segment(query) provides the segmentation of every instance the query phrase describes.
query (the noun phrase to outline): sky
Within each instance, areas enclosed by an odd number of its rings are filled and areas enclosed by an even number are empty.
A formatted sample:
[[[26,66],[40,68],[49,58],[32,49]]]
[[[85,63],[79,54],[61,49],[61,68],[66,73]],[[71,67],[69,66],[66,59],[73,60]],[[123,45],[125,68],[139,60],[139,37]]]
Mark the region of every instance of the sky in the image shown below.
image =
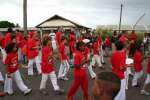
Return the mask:
[[[98,25],[119,25],[120,7],[121,3],[123,3],[123,11],[122,24],[127,25],[134,25],[141,15],[142,16],[145,12],[145,15],[141,21],[137,24],[144,25],[150,25],[150,0],[28,0],[28,25],[29,27],[33,27],[44,21],[54,15],[57,14],[64,17],[81,24],[90,27],[95,27]],[[23,0],[0,0],[0,21],[3,20],[7,20],[14,23],[19,23],[22,27],[23,23]]]

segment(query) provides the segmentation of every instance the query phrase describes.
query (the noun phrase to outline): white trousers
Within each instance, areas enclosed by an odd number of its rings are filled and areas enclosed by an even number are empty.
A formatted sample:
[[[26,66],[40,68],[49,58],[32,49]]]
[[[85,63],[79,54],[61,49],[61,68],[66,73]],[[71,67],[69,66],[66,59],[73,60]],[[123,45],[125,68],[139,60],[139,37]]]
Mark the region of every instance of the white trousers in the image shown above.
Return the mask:
[[[88,70],[90,74],[91,78],[95,78],[96,76],[96,75],[92,68],[92,67],[91,63],[88,67]]]
[[[1,47],[2,59],[3,64],[4,63],[7,56],[5,49],[2,49]]]
[[[1,71],[0,74],[0,81],[4,81]]]
[[[64,60],[60,65],[59,73],[58,74],[58,78],[66,77],[67,74],[70,68],[70,66],[67,60]]]
[[[143,73],[143,71],[139,72],[135,72],[134,77],[133,75],[132,86],[136,86],[138,82],[138,79],[142,77]]]
[[[41,61],[39,57],[40,56],[37,56],[33,59],[29,59],[28,66],[28,75],[33,75],[33,64],[36,63],[37,71],[38,69],[38,74],[41,74],[41,64],[40,66]]]
[[[11,94],[13,93],[12,82],[13,77],[19,89],[23,92],[27,91],[28,89],[28,88],[24,83],[22,79],[19,71],[17,70],[15,73],[11,74],[11,75],[10,79],[6,73],[6,75],[4,87],[4,92],[10,94]]]
[[[132,75],[131,68],[132,67],[127,67],[127,69],[125,73],[126,85],[126,89],[128,89],[129,76],[131,73]]]
[[[102,63],[104,63],[104,52],[102,48],[102,45],[100,48],[101,52],[100,50],[100,58]]]
[[[147,74],[147,77],[145,81],[145,84],[149,84],[150,82],[150,74]]]
[[[94,55],[92,59],[92,62],[91,63],[93,67],[95,64],[96,62],[100,68],[102,66],[101,61],[101,57],[98,55]]]
[[[51,82],[55,91],[60,89],[57,82],[57,78],[55,72],[54,71],[49,74],[42,74],[42,78],[40,86],[40,90],[47,88],[46,87],[46,83],[48,79],[49,76],[51,81]]]
[[[121,85],[119,93],[117,95],[114,100],[126,100],[126,96],[125,89],[126,80],[124,79],[121,80]]]

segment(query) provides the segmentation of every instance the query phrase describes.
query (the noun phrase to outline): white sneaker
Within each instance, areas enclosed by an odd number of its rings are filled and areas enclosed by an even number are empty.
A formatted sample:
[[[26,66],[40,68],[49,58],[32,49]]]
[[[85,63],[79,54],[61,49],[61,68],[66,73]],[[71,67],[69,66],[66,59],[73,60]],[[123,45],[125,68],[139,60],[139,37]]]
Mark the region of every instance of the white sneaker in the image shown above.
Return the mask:
[[[68,81],[69,79],[67,77],[63,77],[62,80]]]
[[[26,89],[28,90],[24,91],[24,95],[27,95],[31,93],[32,91],[32,89]]]
[[[145,95],[149,96],[150,94],[150,93],[144,90],[141,90],[141,94],[144,95]]]

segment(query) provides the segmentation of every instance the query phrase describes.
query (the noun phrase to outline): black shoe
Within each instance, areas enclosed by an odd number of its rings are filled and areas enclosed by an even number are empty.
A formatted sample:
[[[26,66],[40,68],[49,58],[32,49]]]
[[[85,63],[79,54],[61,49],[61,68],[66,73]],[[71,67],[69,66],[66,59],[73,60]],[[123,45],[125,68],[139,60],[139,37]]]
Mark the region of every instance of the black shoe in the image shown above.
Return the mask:
[[[64,94],[64,90],[62,89],[58,89],[60,90],[57,90],[56,89],[55,94],[58,95]]]

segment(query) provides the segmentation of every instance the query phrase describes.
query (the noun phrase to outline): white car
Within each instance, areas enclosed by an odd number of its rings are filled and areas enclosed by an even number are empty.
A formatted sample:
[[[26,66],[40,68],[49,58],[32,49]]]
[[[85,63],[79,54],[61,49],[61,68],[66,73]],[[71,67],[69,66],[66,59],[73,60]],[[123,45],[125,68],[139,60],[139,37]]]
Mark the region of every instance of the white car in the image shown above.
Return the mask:
[[[55,35],[56,37],[55,33],[50,33],[49,35],[52,39],[52,45],[54,51],[55,49],[56,51],[57,47],[55,39]]]

